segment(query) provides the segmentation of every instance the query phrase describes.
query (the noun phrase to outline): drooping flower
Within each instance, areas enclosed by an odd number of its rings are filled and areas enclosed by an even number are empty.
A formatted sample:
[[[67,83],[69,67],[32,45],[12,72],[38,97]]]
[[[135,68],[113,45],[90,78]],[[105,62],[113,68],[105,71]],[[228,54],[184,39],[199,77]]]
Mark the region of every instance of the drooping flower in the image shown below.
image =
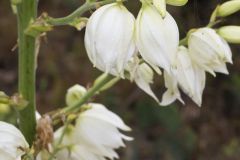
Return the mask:
[[[138,49],[143,59],[147,62],[152,66],[157,66],[162,68],[171,74],[171,69],[175,67],[176,61],[176,54],[179,42],[179,34],[178,27],[175,21],[171,15],[167,11],[165,17],[162,16],[156,8],[156,7],[148,3],[144,2],[143,1],[143,5],[138,15],[136,23],[136,41]]]
[[[87,52],[89,58],[96,68],[97,67],[101,71],[124,77],[123,76],[124,69],[128,61],[132,56],[135,52],[136,49],[134,41],[135,18],[123,5],[120,1],[115,3],[109,4],[101,7],[93,13],[88,22],[86,27],[85,40],[85,45]]]
[[[190,57],[188,49],[182,46],[180,46],[178,52],[178,57],[177,74],[177,78],[179,85],[184,92],[199,106],[201,106],[202,102],[202,94],[205,87],[206,77],[205,71],[193,62]]]
[[[189,50],[191,57],[196,64],[203,68],[207,71],[214,75],[216,74],[213,72],[218,72],[226,74],[228,74],[228,69],[227,71],[226,63],[232,63],[232,53],[230,48],[227,42],[221,37],[216,33],[216,31],[210,28],[201,28],[190,34],[188,42]]]
[[[163,95],[162,98],[162,102],[161,100],[160,105],[165,106],[166,106],[172,103],[176,100],[178,100],[184,104],[183,100],[182,100],[180,92],[178,88],[178,82],[176,78],[176,75],[172,73],[169,74],[168,72],[164,71],[164,78],[165,86],[167,89]]]
[[[130,77],[129,79],[133,82],[135,82],[137,86],[150,96],[157,102],[159,103],[159,101],[158,99],[152,90],[150,85],[153,83],[154,73],[153,69],[147,64],[145,62],[141,62],[137,56],[135,57],[133,57],[129,62],[126,68],[126,71],[128,71],[130,75]],[[161,73],[160,69],[156,67],[155,70],[158,74],[162,74]]]
[[[0,159],[3,160],[21,160],[21,156],[25,154],[24,149],[30,148],[27,142],[21,132],[14,126],[5,122],[0,121]]]
[[[179,86],[185,94],[186,93],[198,106],[201,106],[202,102],[202,94],[205,87],[205,83],[206,79],[205,72],[202,68],[195,64],[194,63],[191,59],[188,49],[186,47],[180,46],[177,53],[177,57],[178,61],[177,63],[177,67],[174,73],[175,74],[170,75],[166,74],[167,78],[165,78],[165,83],[167,83],[170,89],[165,93],[165,97],[163,99],[165,104],[169,104],[178,99],[184,103],[181,99],[180,97],[180,93],[178,89]]]
[[[131,130],[116,114],[110,111],[100,104],[91,103],[87,106],[86,110],[81,113],[77,119],[75,126],[70,126],[63,139],[62,144],[69,147],[60,151],[57,155],[57,160],[79,160],[77,159],[86,160],[106,160],[107,158],[111,159],[118,158],[118,154],[114,150],[125,146],[123,139],[128,141],[133,139],[123,134],[119,130],[127,131]],[[57,142],[59,138],[63,131],[63,126],[55,134],[55,141]]]

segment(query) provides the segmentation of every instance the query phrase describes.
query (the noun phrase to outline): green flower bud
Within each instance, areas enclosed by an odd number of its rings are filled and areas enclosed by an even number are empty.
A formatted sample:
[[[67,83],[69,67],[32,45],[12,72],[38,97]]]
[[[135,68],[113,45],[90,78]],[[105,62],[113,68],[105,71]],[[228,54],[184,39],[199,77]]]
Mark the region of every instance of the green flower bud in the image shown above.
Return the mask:
[[[232,1],[228,1],[224,3],[221,5],[220,6],[218,10],[218,16],[223,17],[225,17],[235,13],[240,10],[240,0],[230,0]]]
[[[240,44],[240,26],[226,26],[222,27],[217,31],[220,36],[224,38],[224,39],[230,43],[233,43]]]
[[[175,6],[181,6],[185,5],[188,1],[189,0],[166,0],[167,4]]]
[[[66,102],[67,106],[70,106],[77,102],[78,100],[82,98],[83,95],[87,92],[85,87],[84,87],[80,85],[77,84],[68,89],[66,96]]]
[[[5,114],[10,112],[10,110],[11,110],[9,105],[7,104],[1,104],[0,102],[0,114]]]

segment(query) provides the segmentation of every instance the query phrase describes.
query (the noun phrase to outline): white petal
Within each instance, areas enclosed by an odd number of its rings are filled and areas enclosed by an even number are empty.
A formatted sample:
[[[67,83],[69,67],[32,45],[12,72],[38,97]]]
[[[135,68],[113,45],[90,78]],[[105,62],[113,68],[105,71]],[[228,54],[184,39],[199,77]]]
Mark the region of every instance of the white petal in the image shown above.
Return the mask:
[[[165,106],[170,104],[174,102],[174,101],[178,99],[180,102],[184,104],[184,102],[181,97],[179,90],[177,86],[177,80],[176,76],[172,75],[174,74],[169,75],[165,70],[164,74],[165,86],[167,89],[167,90],[163,95],[162,100],[160,104],[161,105]]]
[[[136,36],[137,46],[143,59],[147,62],[152,66],[158,66],[164,69],[170,73],[171,68],[175,65],[176,57],[176,53],[179,41],[179,34],[177,25],[175,21],[169,13],[166,13],[166,17],[163,18],[153,6],[149,5],[143,7],[139,13],[136,24]]]
[[[153,98],[153,99],[159,103],[159,100],[158,99],[152,90],[150,86],[151,83],[153,83],[153,78],[154,74],[152,69],[145,63],[144,63],[140,65],[139,65],[136,70],[136,73],[134,79],[139,88],[140,88]]]
[[[96,11],[94,13],[90,18],[88,24],[87,22],[85,37],[85,44],[89,58],[96,67],[101,70],[105,72],[110,73],[114,75],[118,75],[123,77],[123,72],[125,67],[127,63],[131,57],[135,52],[136,48],[135,46],[133,36],[134,38],[135,19],[133,15],[122,5],[117,3],[112,4],[108,5],[102,7]]]
[[[215,76],[214,70],[216,72],[220,71],[221,72],[226,73],[226,69],[222,67],[224,67],[224,63],[229,62],[227,63],[232,63],[232,53],[230,48],[226,41],[217,34],[216,31],[210,28],[201,28],[192,33],[191,34],[189,38],[189,42],[188,42],[190,54],[195,63],[207,71]],[[218,69],[219,67],[223,69]]]
[[[114,113],[110,111],[104,106],[101,104],[93,103],[88,104],[93,108],[84,112],[79,116],[84,117],[89,117],[101,120],[111,124],[112,125],[122,130],[126,131],[130,131],[132,129],[126,125],[119,116]]]
[[[213,70],[216,72],[226,74],[228,75],[229,73],[227,67],[225,63],[218,65],[216,65],[212,66]]]
[[[30,147],[29,146],[21,132],[14,126],[10,124],[0,121],[0,137],[2,137],[0,140],[0,158],[2,157],[6,157],[2,159],[7,159],[14,160],[24,154],[24,152],[23,151],[19,149],[19,147],[26,148]]]

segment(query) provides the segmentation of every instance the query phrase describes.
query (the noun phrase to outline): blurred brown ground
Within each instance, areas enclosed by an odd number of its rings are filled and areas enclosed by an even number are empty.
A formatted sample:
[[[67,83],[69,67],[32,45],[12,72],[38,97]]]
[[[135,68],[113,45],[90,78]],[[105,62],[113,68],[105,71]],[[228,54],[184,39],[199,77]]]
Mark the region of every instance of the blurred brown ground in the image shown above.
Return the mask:
[[[122,81],[110,90],[94,98],[94,101],[104,104],[117,113],[134,129],[131,135],[135,137],[134,141],[127,144],[128,146],[126,150],[121,150],[122,160],[240,160],[240,154],[240,53],[240,49],[237,45],[232,45],[234,64],[228,66],[230,74],[229,76],[218,74],[216,78],[208,75],[207,84],[203,97],[203,105],[199,109],[188,97],[184,96],[186,103],[185,107],[176,102],[172,106],[166,107],[160,107],[148,96],[128,81]],[[56,27],[54,31],[50,32],[42,43],[40,53],[38,58],[37,83],[37,99],[38,109],[42,114],[55,108],[64,106],[64,98],[67,88],[77,83],[87,86],[101,73],[95,69],[87,58],[83,44],[84,31],[78,32],[73,28],[64,26],[62,27]],[[17,25],[15,16],[13,15],[10,7],[9,0],[0,0],[0,89],[11,95],[17,91],[17,52],[10,50],[15,46],[17,41],[16,32]],[[220,0],[189,0],[188,5],[181,7],[168,7],[169,11],[175,18],[178,23],[181,33],[182,38],[190,28],[203,26],[207,24],[210,15],[217,3],[225,2]],[[45,12],[54,17],[65,16],[82,4],[83,0],[40,0],[39,13]],[[160,97],[164,89],[161,77],[157,77],[153,86],[154,91]],[[131,11],[136,15],[140,7],[136,0],[130,0],[126,4]],[[225,24],[231,24],[240,25],[240,14],[238,13],[228,18]]]

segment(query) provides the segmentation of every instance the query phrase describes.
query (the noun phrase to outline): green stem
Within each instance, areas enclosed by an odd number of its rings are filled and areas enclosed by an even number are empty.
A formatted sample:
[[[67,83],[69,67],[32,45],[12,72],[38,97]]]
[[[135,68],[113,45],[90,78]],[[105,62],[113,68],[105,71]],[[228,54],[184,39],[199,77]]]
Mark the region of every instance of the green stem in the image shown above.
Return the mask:
[[[19,61],[19,80],[18,82],[19,92],[28,102],[27,107],[19,112],[19,116],[20,120],[19,123],[20,129],[28,142],[31,145],[35,137],[36,122],[35,115],[35,70],[36,64],[35,59],[35,55],[36,45],[35,47],[36,39],[33,37],[27,36],[24,32],[28,26],[31,21],[36,19],[37,15],[37,0],[22,0],[17,6],[18,29],[18,33]]]
[[[55,25],[56,26],[63,25],[67,25],[73,21],[77,18],[81,17],[85,12],[90,10],[91,9],[98,8],[96,7],[111,3],[116,2],[116,0],[102,0],[104,1],[96,2],[88,2],[88,1],[82,5],[82,6],[77,9],[72,13],[69,15],[65,17],[59,18],[50,18],[46,21],[51,25]]]
[[[55,123],[53,124],[57,124],[59,122],[58,119],[60,117],[63,115],[64,115],[68,114],[72,112],[76,112],[79,111],[79,110],[83,104],[84,104],[93,96],[97,93],[103,88],[110,83],[113,85],[117,82],[115,78],[113,76],[105,74],[104,74],[100,76],[100,80],[98,77],[98,79],[94,84],[83,96],[79,101],[72,105],[64,108],[58,112],[53,114],[51,118],[55,120]],[[115,80],[115,83],[111,82],[114,80]]]
[[[76,103],[71,106],[69,106],[63,109],[62,111],[63,113],[67,113],[77,110],[79,108],[85,103],[100,90],[109,82],[114,78],[110,75],[107,75],[103,77],[102,76],[101,80],[100,80],[96,83],[95,83],[93,87],[88,90],[86,94],[84,94],[84,96]]]

